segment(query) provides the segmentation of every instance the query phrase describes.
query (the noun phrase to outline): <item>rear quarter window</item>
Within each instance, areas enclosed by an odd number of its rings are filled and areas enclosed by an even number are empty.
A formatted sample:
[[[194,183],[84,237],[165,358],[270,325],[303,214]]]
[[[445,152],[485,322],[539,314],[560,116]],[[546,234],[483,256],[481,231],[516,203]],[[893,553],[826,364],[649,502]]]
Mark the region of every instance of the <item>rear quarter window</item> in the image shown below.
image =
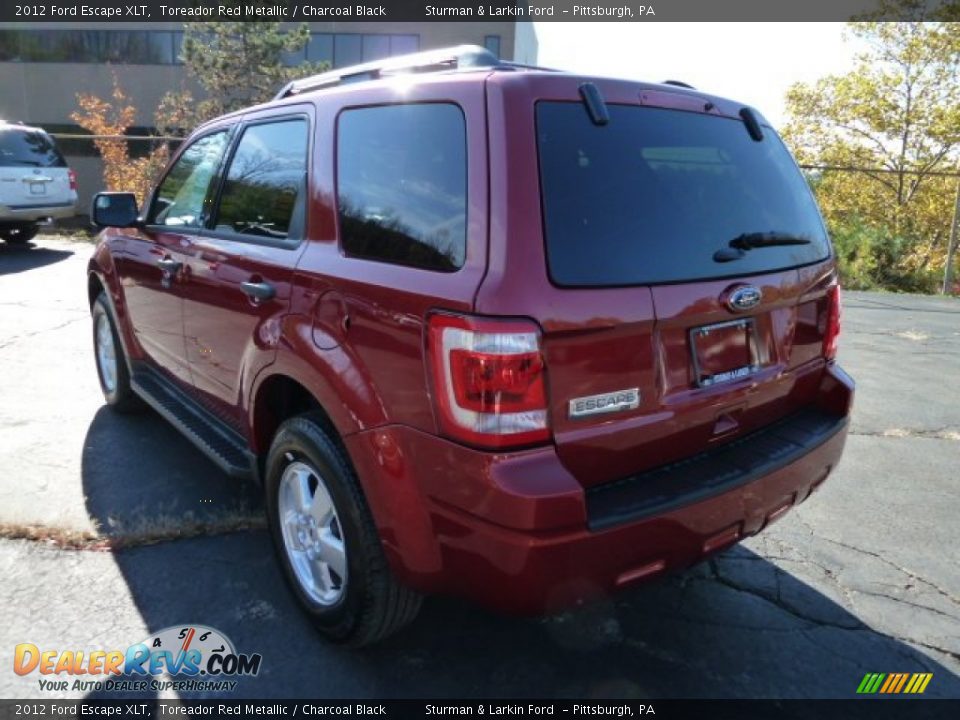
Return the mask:
[[[549,271],[554,283],[564,286],[620,286],[680,282],[761,273],[791,268],[828,258],[831,253],[823,224],[809,188],[780,139],[768,128],[761,143],[751,139],[742,121],[711,115],[638,106],[609,105],[610,121],[606,126],[593,125],[582,103],[539,102],[536,111],[543,216]],[[803,238],[808,244],[754,248],[735,261],[718,263],[713,254],[742,234],[773,233]]]
[[[459,107],[448,103],[424,103],[349,109],[339,115],[337,135],[337,183],[340,238],[344,252],[351,256],[443,272],[452,272],[463,266],[466,249],[466,216],[467,172],[465,119]]]
[[[67,167],[66,162],[56,146],[53,139],[45,132],[0,128],[0,166],[7,167]]]

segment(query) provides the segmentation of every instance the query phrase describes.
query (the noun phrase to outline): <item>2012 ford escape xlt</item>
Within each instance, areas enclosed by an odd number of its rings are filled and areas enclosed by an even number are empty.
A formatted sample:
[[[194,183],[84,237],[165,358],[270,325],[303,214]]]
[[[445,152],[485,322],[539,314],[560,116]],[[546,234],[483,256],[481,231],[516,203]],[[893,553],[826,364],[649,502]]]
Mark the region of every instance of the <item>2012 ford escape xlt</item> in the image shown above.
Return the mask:
[[[107,404],[122,412],[145,402],[176,425],[228,474],[262,481],[272,535],[290,587],[321,630],[334,641],[372,643],[414,618],[423,593],[456,594],[506,612],[548,612],[690,564],[758,532],[811,494],[839,462],[846,435],[854,384],[836,363],[841,298],[830,243],[809,189],[779,137],[757,111],[686,87],[584,77],[503,63],[469,46],[334,71],[289,84],[272,102],[212,120],[186,140],[139,215],[133,195],[107,192],[94,198],[93,219],[105,227],[88,270],[97,366]]]

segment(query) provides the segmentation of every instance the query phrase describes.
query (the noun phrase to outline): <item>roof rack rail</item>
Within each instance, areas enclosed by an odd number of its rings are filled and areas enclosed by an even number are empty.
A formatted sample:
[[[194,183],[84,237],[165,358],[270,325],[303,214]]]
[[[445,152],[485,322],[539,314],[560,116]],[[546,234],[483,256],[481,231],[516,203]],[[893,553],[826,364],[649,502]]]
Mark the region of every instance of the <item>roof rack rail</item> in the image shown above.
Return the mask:
[[[495,67],[513,67],[513,64],[500,61],[495,55],[485,48],[475,45],[461,45],[453,47],[386,58],[371,62],[344,67],[290,82],[275,96],[275,100],[342,84],[376,79],[393,74],[428,72],[462,68]]]
[[[684,88],[693,89],[697,89],[691,85],[685,82],[677,80],[667,79],[669,80],[664,80],[662,84],[671,85]]]

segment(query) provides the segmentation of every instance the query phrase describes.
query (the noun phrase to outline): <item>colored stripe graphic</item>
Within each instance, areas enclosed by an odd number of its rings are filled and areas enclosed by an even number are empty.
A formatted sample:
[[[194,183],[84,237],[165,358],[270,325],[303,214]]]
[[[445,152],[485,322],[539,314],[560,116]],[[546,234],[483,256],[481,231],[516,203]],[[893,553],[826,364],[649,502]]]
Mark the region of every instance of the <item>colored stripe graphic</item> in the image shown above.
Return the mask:
[[[933,673],[866,673],[856,690],[857,694],[909,694],[923,694],[933,677]]]

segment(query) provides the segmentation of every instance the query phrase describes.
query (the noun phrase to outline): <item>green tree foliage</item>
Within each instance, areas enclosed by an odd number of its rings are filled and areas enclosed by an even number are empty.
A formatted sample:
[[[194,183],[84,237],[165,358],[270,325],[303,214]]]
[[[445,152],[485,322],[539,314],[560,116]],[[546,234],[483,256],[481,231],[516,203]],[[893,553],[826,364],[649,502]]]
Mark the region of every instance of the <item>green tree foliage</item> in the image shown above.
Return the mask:
[[[950,230],[957,179],[936,174],[957,171],[960,155],[960,23],[927,22],[922,19],[909,22],[850,22],[849,33],[864,46],[850,74],[825,77],[813,84],[795,84],[787,93],[788,124],[782,133],[802,164],[868,168],[864,173],[827,170],[815,174],[813,186],[837,246],[845,281],[853,286],[932,291],[943,271]],[[921,4],[908,0],[905,4],[920,14]]]
[[[282,31],[280,22],[258,20],[241,22],[221,21],[186,23],[181,57],[189,78],[203,90],[198,101],[188,89],[165,96],[160,108],[192,108],[190,120],[193,125],[223,114],[269,100],[289,81],[324,71],[329,64],[304,62],[291,68],[283,64],[284,53],[296,53],[304,49],[310,38],[309,27],[306,23]],[[221,4],[245,7],[251,5],[268,5],[272,3],[237,0],[226,0]]]

